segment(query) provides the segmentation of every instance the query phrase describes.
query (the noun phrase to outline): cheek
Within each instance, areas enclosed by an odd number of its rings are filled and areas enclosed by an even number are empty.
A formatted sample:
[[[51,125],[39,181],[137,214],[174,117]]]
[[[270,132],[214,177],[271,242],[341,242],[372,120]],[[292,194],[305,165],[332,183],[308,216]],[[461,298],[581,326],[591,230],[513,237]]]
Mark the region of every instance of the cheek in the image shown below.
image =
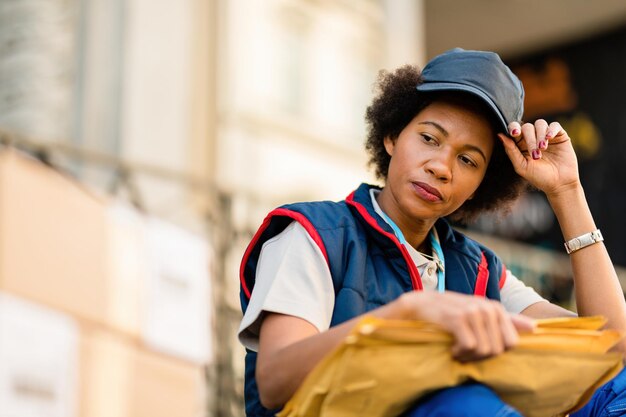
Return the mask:
[[[473,186],[474,190],[475,190],[480,186],[484,179],[484,173],[483,171],[473,182]]]
[[[403,154],[399,152],[396,152],[394,156],[390,159],[388,170],[388,175],[392,174],[400,174],[403,170],[403,168],[406,164],[404,160],[403,159]]]
[[[481,184],[484,178],[485,172],[481,172],[479,173],[475,173],[475,175],[468,175],[466,183],[464,185],[464,192],[467,196],[467,198],[472,197]]]

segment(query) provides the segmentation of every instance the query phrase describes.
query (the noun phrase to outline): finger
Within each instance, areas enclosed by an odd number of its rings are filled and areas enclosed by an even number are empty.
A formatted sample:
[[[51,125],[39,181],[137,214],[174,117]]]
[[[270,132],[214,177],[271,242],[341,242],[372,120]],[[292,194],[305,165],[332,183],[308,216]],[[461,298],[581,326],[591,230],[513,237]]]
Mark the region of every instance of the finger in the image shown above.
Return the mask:
[[[493,334],[490,334],[489,327],[489,319],[487,318],[488,314],[479,307],[478,309],[469,313],[468,319],[468,323],[476,339],[476,345],[474,349],[474,352],[477,357],[482,358],[489,356],[493,353],[494,345]]]
[[[454,328],[450,329],[453,334],[455,341],[452,349],[452,353],[455,358],[462,361],[473,360],[473,352],[477,345],[477,341],[474,334],[470,329],[470,328],[465,320],[458,320],[456,325]]]
[[[523,315],[517,314],[515,315],[510,315],[511,321],[515,327],[518,333],[525,333],[532,332],[536,328],[536,324],[535,320]]]
[[[500,323],[502,319],[500,318],[506,316],[503,308],[498,302],[490,301],[485,313],[485,325],[491,344],[491,354],[499,354],[504,351],[505,345],[504,337]]]
[[[513,321],[513,317],[508,314],[504,314],[499,317],[499,323],[503,337],[505,349],[509,349],[517,345],[519,338],[518,332]]]
[[[534,122],[535,128],[535,132],[537,140],[537,150],[544,150],[547,148],[546,133],[548,130],[548,123],[543,119],[539,119]]]
[[[521,127],[519,122],[511,122],[508,126],[508,131],[510,136],[516,139],[516,143],[519,139],[521,134]]]
[[[562,127],[559,122],[551,122],[546,132],[546,139],[547,141],[551,140],[556,143],[560,142],[560,138],[567,135],[565,131]]]
[[[514,140],[502,134],[497,134],[502,143],[504,147],[505,151],[511,162],[516,172],[521,175],[525,170],[528,163],[525,156],[522,152],[514,142]]]
[[[521,128],[523,137],[526,144],[531,153],[533,159],[539,159],[541,156],[541,152],[537,148],[537,138],[535,125],[530,123],[525,123]]]

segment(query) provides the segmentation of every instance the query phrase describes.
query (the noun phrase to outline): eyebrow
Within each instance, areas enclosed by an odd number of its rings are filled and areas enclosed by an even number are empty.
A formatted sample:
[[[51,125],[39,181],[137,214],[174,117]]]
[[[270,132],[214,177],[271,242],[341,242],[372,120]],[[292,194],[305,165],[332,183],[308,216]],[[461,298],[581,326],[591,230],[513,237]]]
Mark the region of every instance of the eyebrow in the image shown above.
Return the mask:
[[[434,127],[438,130],[446,137],[450,136],[449,135],[449,133],[439,124],[435,122],[431,121],[425,121],[417,123],[420,124],[424,124],[429,125]]]
[[[481,155],[484,161],[487,162],[487,159],[485,155],[482,150],[478,147],[473,145],[467,144],[464,146],[470,150],[470,151],[474,151]]]
[[[423,122],[418,122],[418,124],[427,125],[433,126],[435,128],[445,137],[449,137],[449,133],[444,127],[437,123],[432,121],[421,121]],[[487,162],[487,160],[486,156],[482,150],[482,149],[477,146],[469,144],[466,144],[465,147],[471,151],[474,151],[481,155],[484,161]]]

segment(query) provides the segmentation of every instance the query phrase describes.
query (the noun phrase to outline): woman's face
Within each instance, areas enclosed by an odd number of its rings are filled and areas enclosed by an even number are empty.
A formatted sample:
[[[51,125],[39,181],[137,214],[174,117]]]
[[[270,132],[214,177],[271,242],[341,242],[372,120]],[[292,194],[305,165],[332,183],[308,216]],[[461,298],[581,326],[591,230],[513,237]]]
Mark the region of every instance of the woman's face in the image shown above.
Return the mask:
[[[479,113],[457,103],[444,101],[435,101],[419,113],[401,132],[396,140],[389,138],[385,139],[385,147],[391,158],[386,183],[379,201],[383,208],[391,218],[402,223],[421,220],[432,221],[450,214],[459,208],[467,199],[471,198],[483,179],[493,150],[495,134],[488,120]]]

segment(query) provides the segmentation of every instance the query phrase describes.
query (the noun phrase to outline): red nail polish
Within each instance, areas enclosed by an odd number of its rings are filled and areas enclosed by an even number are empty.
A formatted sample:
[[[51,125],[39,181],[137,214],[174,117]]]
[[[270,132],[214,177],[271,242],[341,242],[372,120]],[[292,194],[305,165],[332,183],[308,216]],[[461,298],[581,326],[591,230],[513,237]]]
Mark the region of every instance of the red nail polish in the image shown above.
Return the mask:
[[[544,140],[540,140],[542,141],[539,141],[538,145],[538,149],[546,149],[547,147],[546,141]]]
[[[536,149],[532,151],[532,157],[535,161],[536,160],[540,159],[541,155],[541,154],[540,150]]]
[[[518,134],[520,133],[519,129],[514,129],[511,131],[511,135],[514,136],[520,135]]]

